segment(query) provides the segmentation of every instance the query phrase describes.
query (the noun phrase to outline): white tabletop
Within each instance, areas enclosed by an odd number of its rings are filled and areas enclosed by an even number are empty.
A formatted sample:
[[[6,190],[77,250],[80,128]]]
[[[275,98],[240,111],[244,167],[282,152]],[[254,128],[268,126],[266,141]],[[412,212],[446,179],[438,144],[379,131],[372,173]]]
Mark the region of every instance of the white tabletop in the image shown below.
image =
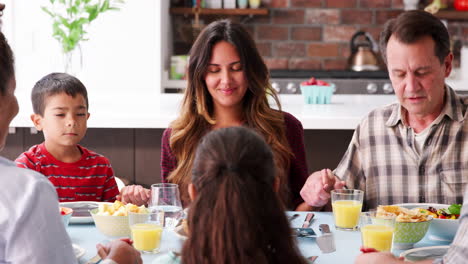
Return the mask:
[[[359,249],[361,245],[361,235],[359,231],[340,231],[335,229],[333,223],[333,218],[332,213],[326,212],[315,212],[315,217],[312,223],[312,227],[318,235],[319,234],[318,225],[324,223],[329,224],[331,230],[335,237],[336,251],[332,253],[323,254],[318,247],[314,238],[298,238],[297,240],[300,251],[305,257],[314,256],[319,256],[315,263],[353,263],[355,258],[360,254]],[[73,243],[78,245],[86,250],[85,255],[80,259],[80,263],[84,263],[91,258],[96,255],[96,250],[95,245],[98,243],[106,243],[109,239],[100,233],[93,224],[83,225],[75,225],[68,226],[67,230]],[[164,254],[171,250],[179,252],[184,241],[171,231],[165,230],[162,237],[161,252],[158,254],[142,254],[144,263],[151,263],[153,259],[160,254]],[[440,242],[424,239],[414,246],[419,247],[439,245],[447,245]],[[292,227],[299,227],[305,219],[306,212],[299,212],[300,217],[296,218],[292,223]],[[393,253],[398,256],[402,251],[395,250]],[[291,215],[298,212],[289,212],[286,214]]]

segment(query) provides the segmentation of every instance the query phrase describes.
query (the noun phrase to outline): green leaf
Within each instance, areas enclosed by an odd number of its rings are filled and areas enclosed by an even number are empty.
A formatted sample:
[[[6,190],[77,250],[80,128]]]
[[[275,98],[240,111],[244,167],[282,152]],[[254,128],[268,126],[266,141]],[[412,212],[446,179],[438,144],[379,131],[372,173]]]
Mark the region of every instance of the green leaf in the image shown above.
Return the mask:
[[[462,205],[460,204],[453,204],[448,207],[448,211],[452,214],[455,214],[460,215],[460,213]]]
[[[44,12],[48,14],[52,17],[56,16],[55,15],[45,7],[41,7],[41,8]]]
[[[67,13],[72,14],[76,14],[74,15],[78,14],[79,10],[78,11],[78,7],[74,6],[71,7],[66,9]]]
[[[88,9],[86,10],[89,14],[88,19],[90,22],[94,20],[98,16],[99,12],[99,6],[97,5],[93,5],[86,8]]]
[[[70,25],[67,19],[61,16],[59,16],[59,20],[65,27],[70,28]]]
[[[100,9],[100,11],[101,13],[107,11],[109,8],[109,0],[104,0],[104,1]]]
[[[51,4],[54,4],[55,0],[49,0]]]

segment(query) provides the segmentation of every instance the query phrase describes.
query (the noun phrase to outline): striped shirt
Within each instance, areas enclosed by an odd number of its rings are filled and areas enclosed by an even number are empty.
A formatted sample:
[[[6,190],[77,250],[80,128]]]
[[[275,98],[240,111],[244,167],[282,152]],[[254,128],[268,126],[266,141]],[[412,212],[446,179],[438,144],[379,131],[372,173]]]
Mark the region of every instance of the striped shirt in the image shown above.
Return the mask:
[[[436,260],[432,263],[437,264],[453,264],[466,263],[468,259],[468,188],[465,193],[466,198],[462,207],[462,211],[460,215],[459,222],[459,227],[457,231],[456,235],[446,255],[441,259]]]
[[[304,202],[299,193],[308,176],[308,171],[305,153],[304,138],[304,131],[301,122],[292,115],[286,112],[283,112],[285,125],[286,135],[293,156],[290,161],[290,166],[288,176],[288,184],[290,196],[290,200],[292,204],[292,208],[296,208],[300,204]],[[161,147],[161,172],[162,182],[167,182],[167,178],[172,171],[177,167],[177,160],[170,147],[170,138],[172,129],[168,128],[163,132]]]
[[[416,150],[414,142],[414,130],[406,124],[404,110],[399,103],[394,103],[372,111],[358,126],[355,131],[347,151],[334,172],[339,177],[345,181],[348,188],[365,190],[364,200],[366,209],[375,208],[379,205],[402,203],[441,203],[445,204],[462,203],[464,191],[468,181],[468,124],[467,117],[468,97],[460,97],[447,85],[445,96],[445,104],[440,116],[433,122],[420,154]]]
[[[54,158],[46,149],[44,143],[33,146],[27,151],[21,154],[15,161],[18,167],[31,169],[39,172],[46,176],[52,183],[55,186],[60,202],[79,201],[115,201],[115,197],[119,193],[112,168],[107,158],[103,156],[78,145],[82,155],[79,161],[72,163],[68,163],[62,162]]]

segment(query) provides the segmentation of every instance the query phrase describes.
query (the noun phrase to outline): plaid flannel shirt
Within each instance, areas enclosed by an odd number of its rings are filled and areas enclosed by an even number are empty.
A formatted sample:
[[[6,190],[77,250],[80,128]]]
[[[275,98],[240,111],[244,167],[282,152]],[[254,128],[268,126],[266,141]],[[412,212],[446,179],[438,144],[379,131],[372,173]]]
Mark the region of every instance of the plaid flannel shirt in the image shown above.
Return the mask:
[[[433,123],[419,155],[416,150],[414,144],[414,130],[406,124],[404,110],[399,103],[394,103],[372,111],[360,124],[356,129],[347,151],[334,172],[339,177],[346,182],[347,188],[364,190],[364,205],[366,209],[371,209],[381,205],[400,203],[442,203],[447,204],[462,203],[464,191],[468,181],[468,122],[467,117],[468,97],[458,96],[451,87],[446,86],[445,99],[445,104],[440,116]]]

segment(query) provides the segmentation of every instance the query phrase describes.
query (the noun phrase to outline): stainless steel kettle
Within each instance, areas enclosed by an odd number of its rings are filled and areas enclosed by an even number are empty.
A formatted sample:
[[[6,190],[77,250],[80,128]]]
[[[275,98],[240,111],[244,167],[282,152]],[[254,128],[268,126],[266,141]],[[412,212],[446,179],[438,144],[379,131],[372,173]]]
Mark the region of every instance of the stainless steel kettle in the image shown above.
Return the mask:
[[[376,44],[372,37],[369,33],[362,31],[358,31],[352,36],[350,44],[351,54],[349,61],[349,68],[354,71],[376,71],[381,69],[379,60],[378,55],[373,51],[377,49]],[[362,36],[365,38],[361,38],[359,42],[357,42],[358,38]]]

